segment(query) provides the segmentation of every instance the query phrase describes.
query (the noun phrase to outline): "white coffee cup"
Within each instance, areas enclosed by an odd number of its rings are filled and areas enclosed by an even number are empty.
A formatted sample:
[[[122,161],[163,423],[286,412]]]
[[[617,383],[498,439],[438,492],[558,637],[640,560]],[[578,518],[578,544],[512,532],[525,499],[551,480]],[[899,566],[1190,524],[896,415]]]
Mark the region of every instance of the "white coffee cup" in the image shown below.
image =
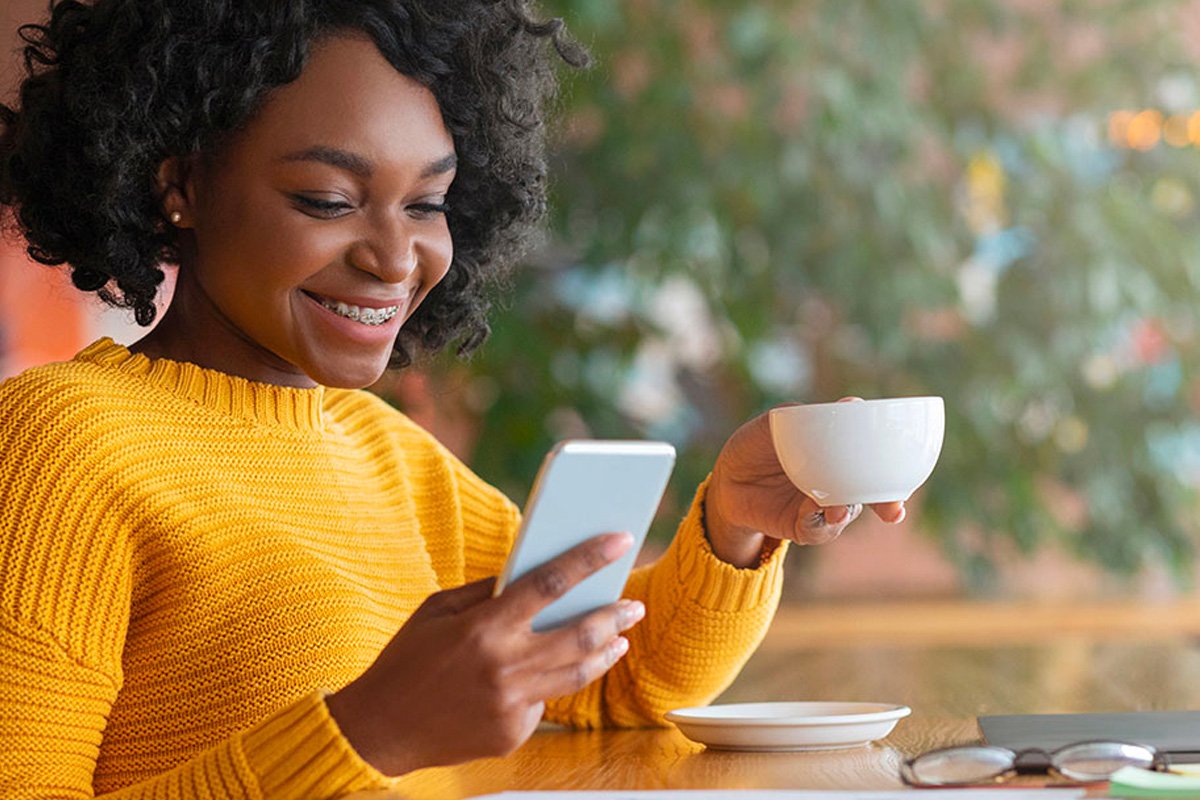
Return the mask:
[[[907,397],[780,407],[770,410],[769,421],[776,454],[792,483],[822,506],[865,504],[907,500],[930,476],[940,454],[944,433],[944,405],[942,397]]]

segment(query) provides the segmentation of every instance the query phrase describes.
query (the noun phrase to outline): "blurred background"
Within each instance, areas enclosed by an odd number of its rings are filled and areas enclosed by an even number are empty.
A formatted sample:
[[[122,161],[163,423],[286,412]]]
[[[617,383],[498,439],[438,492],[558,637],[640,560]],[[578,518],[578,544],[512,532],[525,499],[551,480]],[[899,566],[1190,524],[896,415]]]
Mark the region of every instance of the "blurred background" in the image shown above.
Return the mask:
[[[707,0],[555,0],[545,3],[594,54],[594,69],[565,76],[553,141],[553,210],[547,239],[496,297],[492,340],[467,363],[446,357],[383,380],[375,389],[429,428],[487,479],[522,503],[543,454],[557,439],[573,436],[663,438],[675,444],[681,457],[649,549],[662,547],[727,435],[744,420],[778,402],[930,394],[947,399],[946,443],[938,466],[901,526],[882,526],[865,516],[831,546],[793,550],[788,597],[808,601],[968,598],[1054,600],[1181,597],[1195,589],[1200,446],[1200,2],[993,0],[762,0],[753,4]],[[12,236],[0,249],[0,376],[71,354],[102,334],[129,343],[142,334],[129,320],[76,293],[58,272],[28,263]],[[44,2],[8,0],[0,11],[3,90],[11,98],[17,72],[15,27],[44,13]]]

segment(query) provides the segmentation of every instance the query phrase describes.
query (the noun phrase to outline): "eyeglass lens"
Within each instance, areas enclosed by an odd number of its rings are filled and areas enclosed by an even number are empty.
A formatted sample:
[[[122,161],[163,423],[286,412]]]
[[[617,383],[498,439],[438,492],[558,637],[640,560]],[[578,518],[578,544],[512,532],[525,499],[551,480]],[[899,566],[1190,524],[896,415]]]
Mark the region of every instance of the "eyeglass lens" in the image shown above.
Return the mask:
[[[1068,778],[1081,781],[1093,781],[1104,780],[1120,769],[1126,766],[1149,768],[1155,763],[1154,751],[1146,747],[1133,744],[1114,742],[1092,742],[1068,746],[1056,751],[1052,759],[1052,764],[1059,773]]]
[[[983,746],[965,746],[926,753],[913,760],[909,766],[909,775],[918,783],[930,785],[945,785],[979,783],[990,780],[1012,768],[1015,754],[1007,749]]]
[[[907,765],[906,778],[912,782],[928,785],[954,785],[988,782],[1013,770],[1018,754],[1005,748],[979,745],[953,748],[930,752],[917,757]],[[1086,742],[1064,747],[1051,754],[1050,762],[1058,773],[1069,779],[1083,782],[1104,780],[1124,766],[1148,768],[1155,764],[1155,755],[1152,749],[1139,745],[1117,742]]]

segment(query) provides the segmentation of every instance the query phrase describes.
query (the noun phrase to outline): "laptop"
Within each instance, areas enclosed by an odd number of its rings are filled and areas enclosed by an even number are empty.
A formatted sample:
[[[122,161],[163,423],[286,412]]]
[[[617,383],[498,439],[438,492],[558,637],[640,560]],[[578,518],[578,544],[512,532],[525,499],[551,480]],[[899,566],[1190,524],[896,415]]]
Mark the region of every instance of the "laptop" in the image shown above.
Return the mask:
[[[1168,754],[1175,763],[1200,762],[1200,710],[1183,711],[1158,711],[1102,713],[992,715],[978,717],[978,725],[986,743],[1018,751],[1027,748],[1037,748],[1049,751],[1076,742],[1091,740],[1114,740],[1149,745]]]

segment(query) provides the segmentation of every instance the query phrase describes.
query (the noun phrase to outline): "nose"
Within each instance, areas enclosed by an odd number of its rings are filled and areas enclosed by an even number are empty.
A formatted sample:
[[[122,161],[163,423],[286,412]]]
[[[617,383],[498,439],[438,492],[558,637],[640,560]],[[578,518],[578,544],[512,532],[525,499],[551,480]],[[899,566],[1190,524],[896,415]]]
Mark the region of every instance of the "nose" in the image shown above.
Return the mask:
[[[387,219],[378,221],[367,235],[355,243],[350,255],[351,264],[357,269],[371,274],[386,283],[401,283],[410,277],[418,266],[418,236],[403,219]]]

